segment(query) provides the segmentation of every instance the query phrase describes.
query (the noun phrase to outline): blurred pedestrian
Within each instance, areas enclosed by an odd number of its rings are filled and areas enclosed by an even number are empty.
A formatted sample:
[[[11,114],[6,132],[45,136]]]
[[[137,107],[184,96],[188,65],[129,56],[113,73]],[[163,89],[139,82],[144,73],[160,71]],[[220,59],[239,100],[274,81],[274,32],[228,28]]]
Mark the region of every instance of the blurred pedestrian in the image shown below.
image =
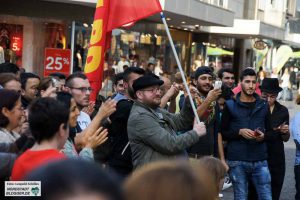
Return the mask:
[[[105,158],[107,165],[113,170],[114,170],[121,180],[125,179],[133,170],[131,149],[129,144],[127,128],[128,128],[127,124],[133,103],[134,95],[132,85],[135,80],[144,75],[145,71],[143,69],[136,67],[130,67],[124,71],[123,76],[123,81],[125,92],[122,94],[118,93],[114,99],[117,103],[116,110],[109,118],[111,123],[107,125],[109,133],[109,141],[103,146],[107,145],[109,150]],[[99,152],[97,151],[100,155],[101,148],[100,146]]]
[[[295,183],[296,191],[295,199],[298,200],[300,200],[300,127],[299,129],[300,123],[300,112],[298,112],[294,117],[292,120],[290,128],[296,147],[296,152],[294,168]],[[298,95],[296,99],[296,104],[299,105],[300,105],[300,95]]]
[[[32,148],[26,151],[17,159],[15,163],[12,171],[11,180],[16,181],[22,180],[29,172],[40,166],[59,159],[64,159],[66,158],[63,154],[59,152],[63,147],[68,137],[69,133],[68,118],[69,120],[69,109],[62,103],[50,97],[41,98],[32,103],[29,109],[29,122],[31,131],[34,138],[36,142]]]
[[[61,85],[58,78],[50,77],[46,77],[41,80],[39,86],[37,87],[38,91],[38,92],[37,96],[42,97],[51,97],[55,98],[57,96],[56,92],[57,93],[61,87]]]
[[[285,173],[285,161],[284,142],[288,141],[290,136],[289,129],[289,113],[287,108],[276,101],[278,94],[283,89],[279,85],[278,79],[266,78],[265,77],[260,88],[262,92],[262,96],[261,97],[267,101],[269,106],[268,119],[271,125],[271,131],[265,133],[265,140],[267,145],[268,153],[268,164],[271,176],[272,200],[279,200],[281,191],[283,185]]]
[[[220,160],[216,158],[209,156],[205,156],[200,159],[199,160],[200,165],[204,167],[209,174],[213,182],[213,184],[215,187],[215,191],[217,191],[216,199],[217,199],[221,196],[220,193],[222,189],[226,173],[226,169]]]
[[[20,136],[19,134],[13,131],[13,130],[21,125],[21,120],[24,115],[24,110],[21,103],[21,97],[20,93],[18,93],[12,90],[1,89],[0,92],[0,124],[0,142],[8,143],[12,143],[16,141]]]
[[[222,82],[222,84],[227,86],[228,88],[233,89],[235,84],[235,79],[233,70],[230,68],[223,68],[218,71],[218,77]]]
[[[214,182],[207,170],[198,163],[192,166],[187,162],[164,161],[166,162],[158,162],[150,164],[140,168],[126,181],[125,188],[125,196],[126,200],[215,200],[217,194],[216,187],[213,186]]]
[[[90,116],[86,113],[81,110],[85,107],[88,107],[90,104],[90,95],[92,91],[89,81],[86,76],[86,75],[81,72],[77,72],[72,74],[66,79],[66,86],[68,90],[73,97],[76,103],[79,110],[80,110],[80,114],[77,119],[77,124],[78,122],[76,129],[78,129],[78,133],[85,129],[89,124],[90,124],[91,120]]]
[[[74,137],[73,133],[71,129],[76,127],[77,122],[77,118],[80,113],[76,105],[76,103],[71,94],[64,92],[59,92],[57,95],[57,99],[65,105],[70,111],[68,124],[70,128],[69,135],[67,140],[62,151],[67,157],[72,158],[77,158],[79,157],[86,160],[90,161],[94,161],[93,150],[100,145],[104,143],[107,139],[107,134],[108,134],[107,130],[102,128],[103,127],[98,128],[98,126],[91,126],[93,122],[88,126],[84,133],[80,134],[85,134],[85,141],[81,147],[80,152],[74,143]],[[109,106],[108,101],[104,106],[108,107],[108,109],[112,109],[114,112],[113,106]],[[97,124],[99,124],[99,121],[102,121],[102,119],[94,119],[97,120]]]
[[[17,77],[17,76],[12,73],[1,73],[0,76],[0,84],[4,89],[13,90],[21,94],[21,85],[20,81]]]
[[[27,106],[37,97],[38,89],[37,89],[40,83],[40,78],[38,75],[31,73],[22,73],[20,76],[22,92],[22,99],[21,97],[22,102],[22,106],[26,109],[27,109]]]
[[[3,73],[12,73],[16,75],[18,79],[19,77],[20,79],[20,68],[16,65],[12,63],[7,62],[5,63],[0,64],[0,74]]]
[[[67,91],[65,86],[66,82],[66,76],[64,74],[57,72],[56,73],[52,73],[48,76],[53,77],[60,79],[59,80],[61,89],[60,87],[58,90],[59,91]]]
[[[105,171],[98,165],[80,160],[64,160],[62,161],[54,162],[38,168],[30,173],[25,179],[27,181],[41,181],[41,197],[35,196],[34,199],[43,200],[41,199],[54,200],[102,200],[123,200],[123,195],[119,184],[113,175]],[[14,199],[27,200],[31,200],[33,197],[26,197],[17,197]]]

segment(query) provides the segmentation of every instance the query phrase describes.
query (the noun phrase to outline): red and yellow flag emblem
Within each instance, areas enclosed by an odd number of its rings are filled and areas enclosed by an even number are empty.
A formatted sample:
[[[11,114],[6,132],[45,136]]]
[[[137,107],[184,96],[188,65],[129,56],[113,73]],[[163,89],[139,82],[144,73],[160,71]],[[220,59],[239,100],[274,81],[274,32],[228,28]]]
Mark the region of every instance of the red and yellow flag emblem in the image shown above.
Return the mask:
[[[90,82],[91,86],[94,90],[91,95],[91,100],[95,101],[102,84],[103,71],[104,59],[105,50],[110,44],[111,31],[116,28],[136,21],[154,14],[163,10],[162,9],[159,0],[98,0],[95,13],[93,27],[91,35],[90,44],[87,57],[85,68],[85,72]]]

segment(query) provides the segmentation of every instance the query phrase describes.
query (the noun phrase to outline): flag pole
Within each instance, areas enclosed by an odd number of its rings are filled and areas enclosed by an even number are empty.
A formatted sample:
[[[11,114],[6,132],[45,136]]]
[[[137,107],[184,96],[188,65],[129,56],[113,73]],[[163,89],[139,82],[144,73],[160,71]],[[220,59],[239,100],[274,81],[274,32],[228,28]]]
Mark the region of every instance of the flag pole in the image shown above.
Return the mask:
[[[181,74],[185,88],[188,94],[189,99],[195,116],[198,124],[199,122],[200,124],[200,120],[194,103],[188,86],[187,83],[182,67],[177,54],[169,29],[164,15],[162,11],[160,14],[163,23],[165,27],[168,38],[173,52],[175,57],[175,59]]]

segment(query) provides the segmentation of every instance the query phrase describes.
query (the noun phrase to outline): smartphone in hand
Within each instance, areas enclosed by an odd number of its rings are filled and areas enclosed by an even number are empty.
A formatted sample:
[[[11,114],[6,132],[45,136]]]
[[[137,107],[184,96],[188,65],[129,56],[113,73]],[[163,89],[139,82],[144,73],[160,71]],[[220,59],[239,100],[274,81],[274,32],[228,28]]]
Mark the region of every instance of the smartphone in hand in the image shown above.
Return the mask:
[[[214,85],[214,89],[221,89],[222,85],[222,81],[218,81],[220,80],[216,81],[215,81]]]

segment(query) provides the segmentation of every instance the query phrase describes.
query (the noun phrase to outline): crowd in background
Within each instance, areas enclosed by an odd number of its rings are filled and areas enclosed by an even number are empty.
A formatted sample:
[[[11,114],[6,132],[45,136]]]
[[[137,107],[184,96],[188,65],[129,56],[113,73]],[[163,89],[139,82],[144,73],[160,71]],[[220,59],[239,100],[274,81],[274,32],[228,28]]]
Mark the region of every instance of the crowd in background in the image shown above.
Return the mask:
[[[279,99],[286,100],[289,89],[297,89],[297,83],[292,77],[292,73],[284,73],[280,80],[267,77],[262,68],[257,72],[252,68],[245,68],[238,78],[231,69],[223,68],[216,73],[212,66],[198,66],[188,79],[188,85],[201,123],[197,123],[180,73],[176,72],[171,76],[163,72],[160,61],[150,62],[145,66],[140,66],[135,62],[129,62],[123,56],[120,61],[104,67],[102,88],[95,103],[90,101],[90,95],[93,89],[84,73],[77,71],[68,76],[58,73],[54,73],[47,77],[41,77],[34,73],[21,71],[16,65],[9,63],[0,64],[0,175],[3,189],[5,180],[42,180],[42,199],[125,199],[129,200],[148,199],[202,199],[206,200],[222,198],[222,190],[233,185],[234,199],[279,199],[284,179],[285,170],[284,143],[289,140],[291,130],[297,149],[295,165],[296,199],[300,199],[300,153],[299,115],[294,118],[291,125],[287,108],[279,103]],[[216,81],[222,82],[222,87],[217,87]],[[300,104],[299,97],[296,102]]]

